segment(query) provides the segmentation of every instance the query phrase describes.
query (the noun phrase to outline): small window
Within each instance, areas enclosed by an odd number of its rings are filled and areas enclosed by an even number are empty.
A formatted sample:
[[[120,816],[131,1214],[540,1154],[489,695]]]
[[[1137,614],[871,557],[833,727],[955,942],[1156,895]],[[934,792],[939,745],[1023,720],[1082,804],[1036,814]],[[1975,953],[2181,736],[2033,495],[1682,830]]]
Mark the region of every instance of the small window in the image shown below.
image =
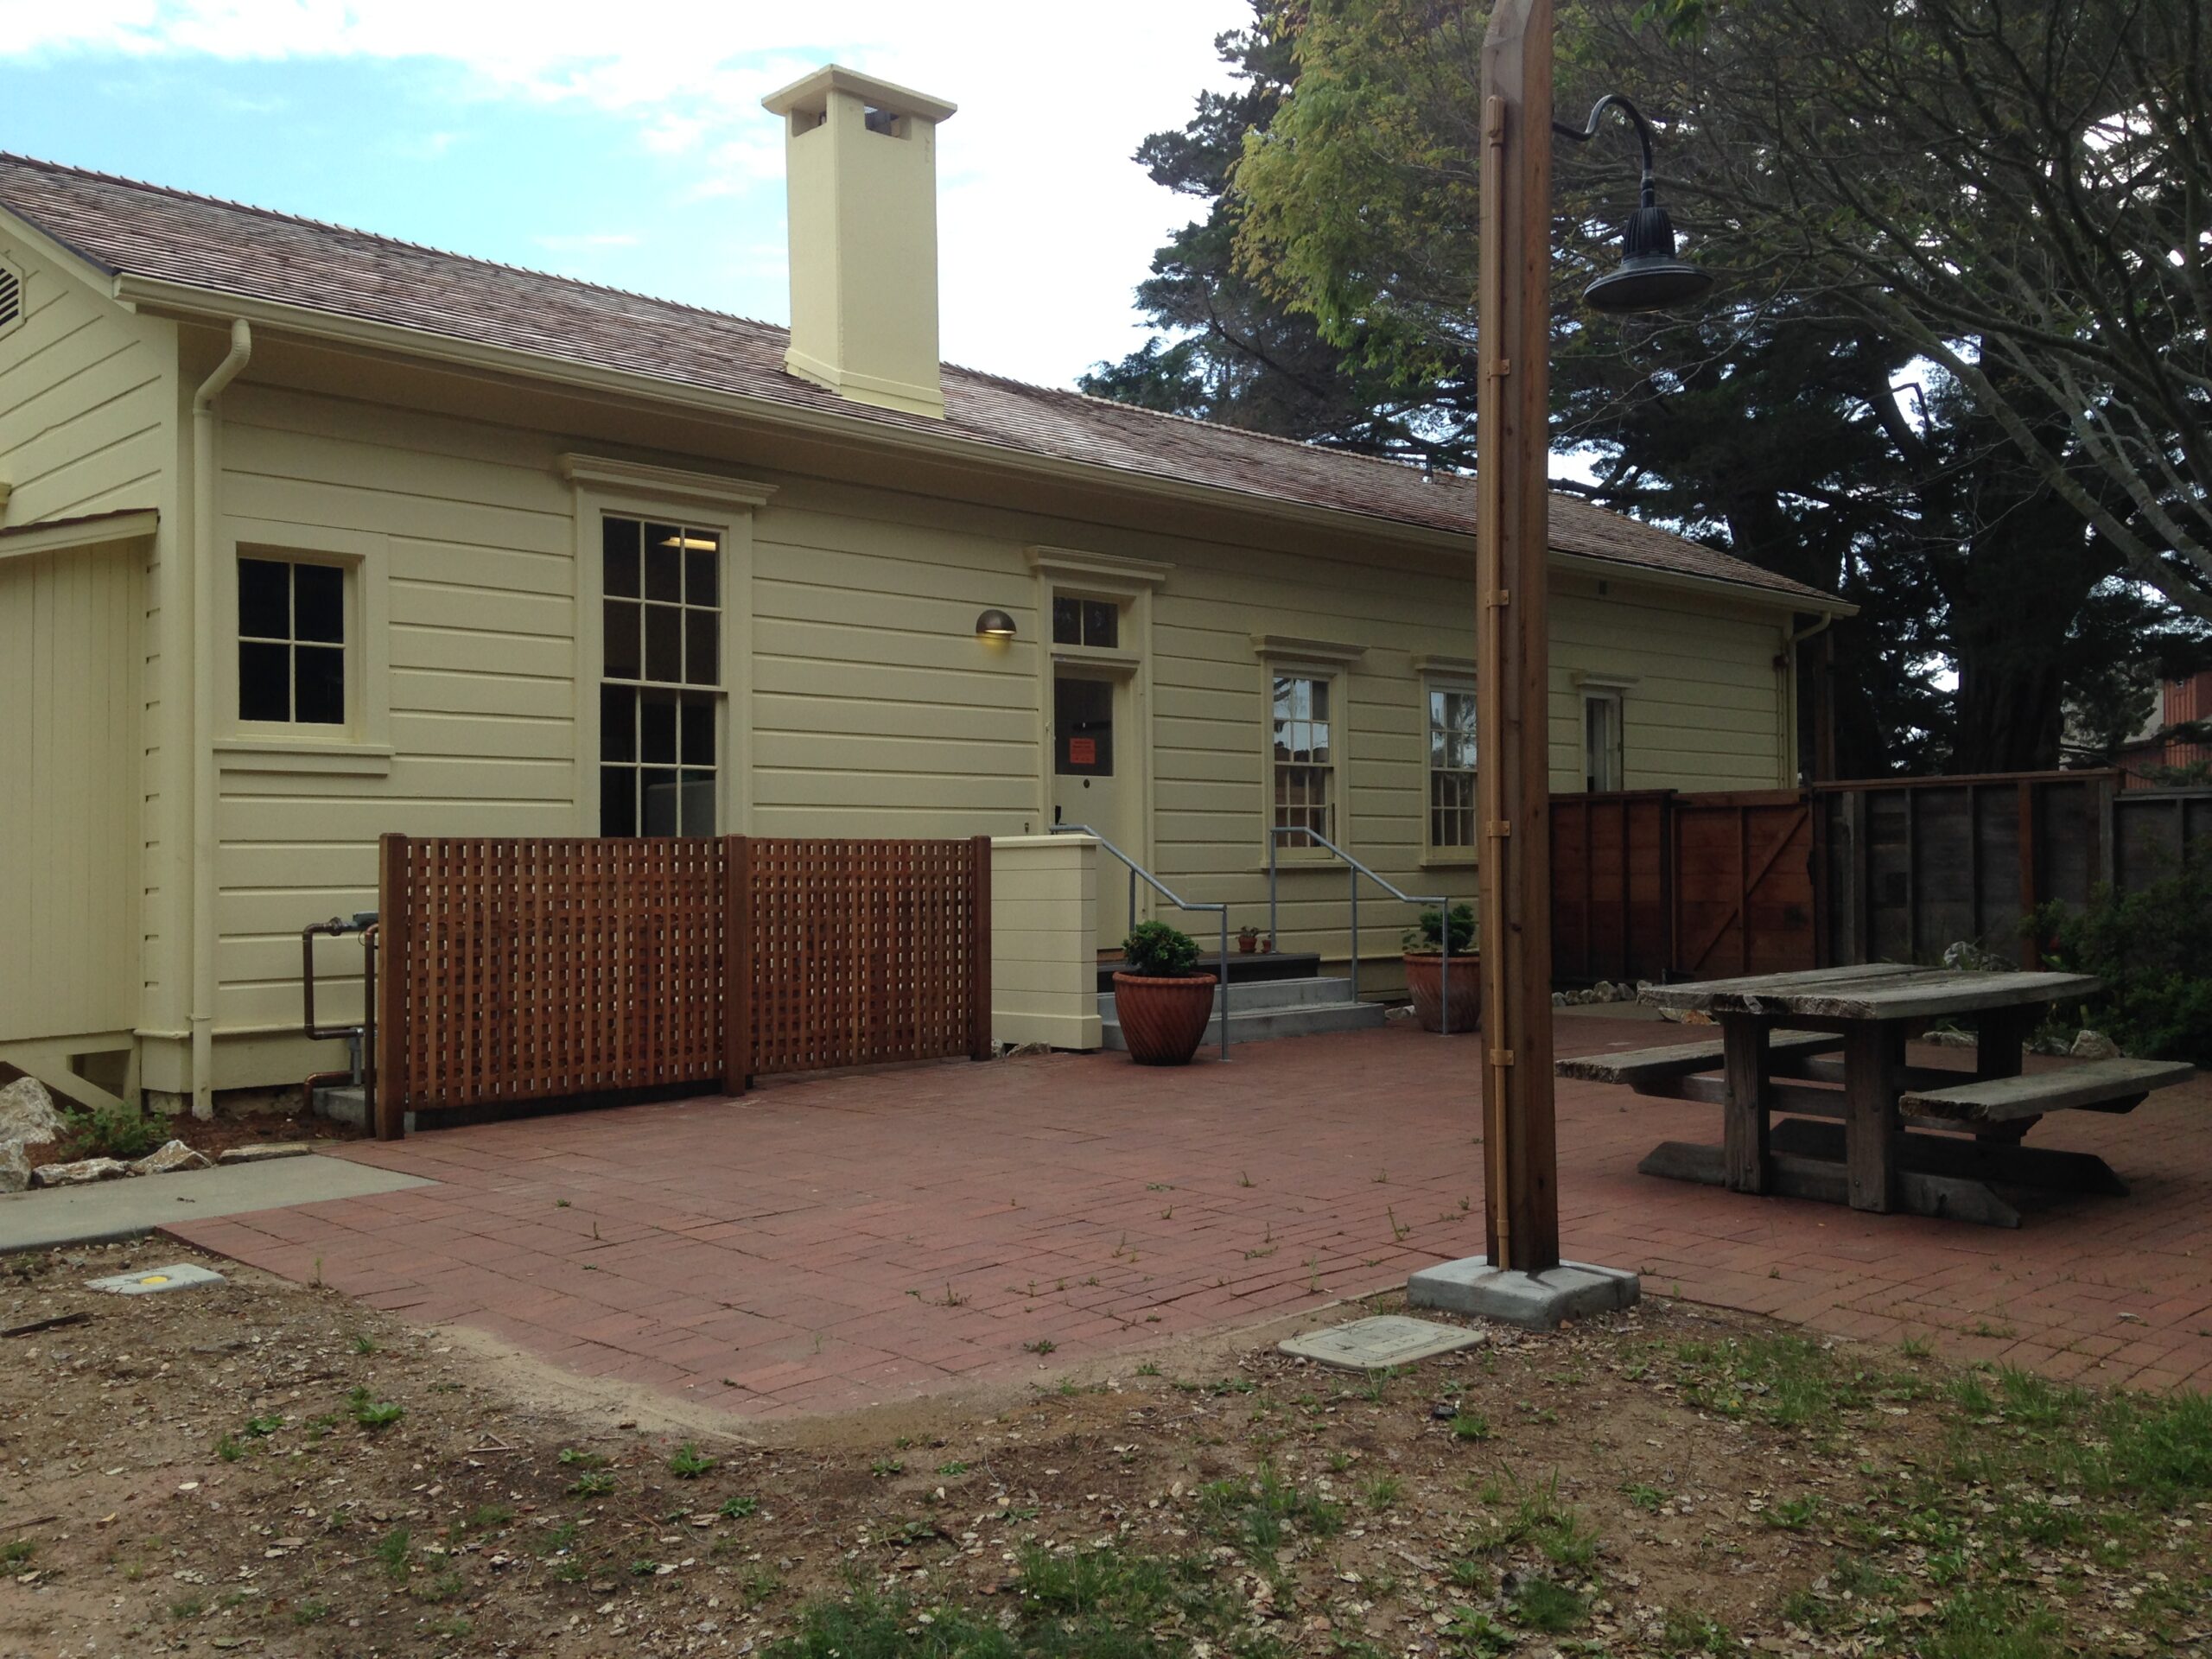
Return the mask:
[[[603,524],[602,613],[603,675],[601,690],[601,834],[610,836],[712,836],[716,833],[721,664],[721,538],[719,532],[681,524],[607,517]]]
[[[1586,774],[1586,788],[1592,792],[1616,791],[1624,788],[1624,766],[1622,698],[1619,691],[1586,692],[1584,699]]]
[[[241,557],[238,562],[239,718],[242,721],[335,726],[346,724],[346,573],[339,566],[259,557]]]
[[[1334,841],[1335,756],[1331,715],[1331,681],[1325,677],[1280,673],[1272,676],[1272,760],[1273,823],[1275,828],[1305,830]],[[1288,849],[1313,844],[1300,836],[1280,836],[1280,844]]]
[[[1427,741],[1429,844],[1433,849],[1472,849],[1476,845],[1476,772],[1477,753],[1476,702],[1474,691],[1463,686],[1431,683],[1427,691],[1428,722]]]
[[[1055,594],[1052,604],[1053,639],[1055,644],[1109,649],[1118,648],[1119,605],[1114,601]]]

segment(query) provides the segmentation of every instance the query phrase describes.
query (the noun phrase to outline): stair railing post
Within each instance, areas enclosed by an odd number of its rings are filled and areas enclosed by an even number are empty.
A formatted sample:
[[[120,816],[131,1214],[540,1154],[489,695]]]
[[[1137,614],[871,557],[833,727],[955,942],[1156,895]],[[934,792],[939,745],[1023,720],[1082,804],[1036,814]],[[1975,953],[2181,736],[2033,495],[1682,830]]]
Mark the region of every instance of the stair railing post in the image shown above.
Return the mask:
[[[1351,934],[1350,988],[1351,1001],[1356,1004],[1359,1000],[1359,965],[1358,869],[1348,863]]]
[[[1219,923],[1220,956],[1220,982],[1218,987],[1221,1059],[1224,1064],[1229,1060],[1230,1038],[1230,977],[1228,949],[1227,906],[1224,902],[1220,907]]]
[[[1451,911],[1447,898],[1439,901],[1441,923],[1441,953],[1440,965],[1440,1007],[1441,1034],[1452,1034],[1450,981],[1449,970],[1451,963]]]

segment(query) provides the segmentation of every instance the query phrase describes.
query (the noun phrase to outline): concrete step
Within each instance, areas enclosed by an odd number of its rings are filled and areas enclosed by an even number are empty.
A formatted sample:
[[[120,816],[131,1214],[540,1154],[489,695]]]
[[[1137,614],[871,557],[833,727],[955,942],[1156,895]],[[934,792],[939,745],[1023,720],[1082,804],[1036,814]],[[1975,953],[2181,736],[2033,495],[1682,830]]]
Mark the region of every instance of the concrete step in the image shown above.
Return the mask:
[[[1351,1001],[1350,981],[1345,977],[1311,976],[1300,979],[1251,982],[1233,982],[1230,988],[1232,1019],[1247,1012],[1343,1004]],[[1109,991],[1099,994],[1098,1005],[1102,1018],[1114,1019],[1114,996]],[[1214,1005],[1217,1010],[1222,995],[1218,985],[1214,992]]]
[[[1386,1023],[1382,1005],[1350,1001],[1348,977],[1316,977],[1307,979],[1232,984],[1229,1024],[1231,1044],[1375,1027]],[[1103,1046],[1113,1050],[1125,1049],[1110,993],[1099,997]],[[1208,1042],[1217,1041],[1218,1024],[1209,1027]],[[1219,1005],[1217,988],[1215,1006],[1217,1015]]]

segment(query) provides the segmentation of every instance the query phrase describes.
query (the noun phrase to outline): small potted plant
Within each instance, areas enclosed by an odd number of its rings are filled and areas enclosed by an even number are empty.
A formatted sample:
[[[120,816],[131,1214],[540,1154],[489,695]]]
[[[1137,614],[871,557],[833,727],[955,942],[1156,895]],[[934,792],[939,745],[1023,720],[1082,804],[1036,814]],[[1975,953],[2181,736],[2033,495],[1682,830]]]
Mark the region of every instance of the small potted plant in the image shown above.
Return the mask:
[[[1116,1012],[1131,1058],[1139,1065],[1178,1065],[1188,1063],[1198,1046],[1213,1012],[1215,975],[1198,970],[1198,946],[1189,936],[1162,922],[1140,923],[1123,942],[1126,968],[1113,974]]]
[[[1255,927],[1246,925],[1240,929],[1237,938],[1238,948],[1241,954],[1254,954],[1257,950],[1261,934]]]
[[[1440,1033],[1446,1031],[1443,944],[1446,918],[1439,910],[1424,910],[1415,925],[1406,931],[1402,943],[1406,978],[1416,1016],[1424,1030]],[[1481,981],[1479,957],[1476,954],[1474,912],[1470,904],[1460,903],[1450,908],[1449,1031],[1462,1033],[1477,1030],[1479,1020]]]

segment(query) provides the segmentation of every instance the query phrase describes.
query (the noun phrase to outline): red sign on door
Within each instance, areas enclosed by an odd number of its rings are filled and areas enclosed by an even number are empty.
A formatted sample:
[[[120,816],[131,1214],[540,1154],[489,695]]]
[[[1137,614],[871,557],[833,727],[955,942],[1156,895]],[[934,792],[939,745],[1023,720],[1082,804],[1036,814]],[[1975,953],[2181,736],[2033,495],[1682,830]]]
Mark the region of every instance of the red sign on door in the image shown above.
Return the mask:
[[[1070,736],[1068,761],[1071,766],[1094,766],[1097,765],[1096,739],[1087,736]]]

